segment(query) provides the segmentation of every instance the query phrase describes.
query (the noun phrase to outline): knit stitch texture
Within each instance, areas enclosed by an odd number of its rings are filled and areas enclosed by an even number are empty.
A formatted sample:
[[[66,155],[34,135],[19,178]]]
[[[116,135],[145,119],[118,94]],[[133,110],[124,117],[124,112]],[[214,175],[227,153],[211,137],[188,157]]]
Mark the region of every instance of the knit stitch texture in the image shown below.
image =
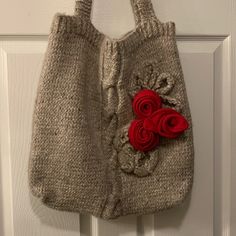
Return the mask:
[[[175,26],[173,22],[162,23],[156,17],[150,0],[131,0],[134,11],[136,28],[119,39],[112,39],[102,33],[94,27],[90,20],[92,0],[81,0],[76,3],[75,16],[69,16],[62,14],[56,14],[53,20],[37,92],[33,120],[32,140],[29,163],[29,181],[31,192],[45,204],[51,208],[82,213],[88,213],[101,218],[108,219],[130,214],[146,214],[170,208],[179,204],[185,199],[192,186],[193,178],[193,142],[191,117],[180,60],[175,37]],[[166,107],[170,107],[180,112],[188,120],[190,127],[185,133],[176,139],[170,140],[164,139],[159,147],[148,153],[144,153],[134,150],[128,140],[128,128],[134,117],[132,109],[132,98],[137,91],[144,88],[153,90],[159,93]]]

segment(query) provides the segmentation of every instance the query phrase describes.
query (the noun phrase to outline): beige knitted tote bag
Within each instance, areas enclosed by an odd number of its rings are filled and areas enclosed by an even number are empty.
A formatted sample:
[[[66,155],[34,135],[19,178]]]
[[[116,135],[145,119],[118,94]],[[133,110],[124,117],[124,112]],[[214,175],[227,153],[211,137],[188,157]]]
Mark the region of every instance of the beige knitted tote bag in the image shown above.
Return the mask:
[[[156,17],[150,0],[131,0],[136,24],[136,28],[118,39],[111,39],[94,27],[90,19],[92,0],[78,0],[76,4],[75,16],[56,14],[51,27],[47,51],[45,57],[38,87],[33,118],[32,137],[29,166],[29,183],[31,192],[49,207],[60,210],[91,214],[100,218],[108,219],[130,214],[146,214],[170,208],[179,204],[184,200],[192,185],[193,177],[193,143],[191,117],[186,92],[175,36],[175,26],[173,22],[161,23]]]

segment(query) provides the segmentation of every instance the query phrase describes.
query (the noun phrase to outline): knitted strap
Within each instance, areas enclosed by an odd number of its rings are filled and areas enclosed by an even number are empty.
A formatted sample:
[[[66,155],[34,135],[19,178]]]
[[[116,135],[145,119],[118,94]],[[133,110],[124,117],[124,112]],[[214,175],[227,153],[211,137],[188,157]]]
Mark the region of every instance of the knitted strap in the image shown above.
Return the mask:
[[[78,15],[83,17],[84,18],[89,19],[91,18],[92,4],[93,0],[76,0],[75,9],[75,15]]]
[[[137,24],[146,20],[150,18],[154,18],[156,17],[155,14],[151,0],[130,0],[133,10],[136,24]],[[92,6],[93,0],[76,0],[75,11],[75,15],[78,15],[84,17],[82,18],[90,19],[91,17]]]
[[[135,23],[137,24],[151,18],[156,18],[156,17],[151,0],[130,0],[132,5],[135,19]]]

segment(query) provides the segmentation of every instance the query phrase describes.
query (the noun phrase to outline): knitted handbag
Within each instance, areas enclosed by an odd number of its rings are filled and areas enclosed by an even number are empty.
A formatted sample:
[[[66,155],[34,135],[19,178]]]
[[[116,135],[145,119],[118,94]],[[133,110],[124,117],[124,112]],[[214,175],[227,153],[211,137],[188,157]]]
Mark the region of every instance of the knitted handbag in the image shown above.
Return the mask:
[[[151,0],[131,0],[136,24],[136,28],[118,39],[111,39],[94,27],[90,19],[92,4],[92,0],[78,0],[76,4],[75,16],[56,14],[51,25],[47,50],[45,56],[37,92],[33,117],[32,137],[29,166],[29,183],[32,194],[49,207],[60,210],[91,214],[105,219],[109,219],[130,214],[147,214],[173,207],[181,203],[186,197],[191,188],[193,180],[193,146],[192,127],[190,111],[175,36],[175,26],[173,22],[162,23],[157,18],[154,12]]]

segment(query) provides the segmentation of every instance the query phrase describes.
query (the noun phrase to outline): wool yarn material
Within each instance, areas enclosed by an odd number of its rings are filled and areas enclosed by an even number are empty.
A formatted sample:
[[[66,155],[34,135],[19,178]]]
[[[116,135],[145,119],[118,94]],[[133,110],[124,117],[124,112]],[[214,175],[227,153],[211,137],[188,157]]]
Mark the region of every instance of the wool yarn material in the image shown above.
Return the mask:
[[[111,219],[130,214],[142,215],[152,213],[173,207],[183,202],[192,187],[193,177],[194,152],[191,115],[175,35],[175,26],[173,22],[162,23],[156,17],[151,0],[131,0],[136,24],[136,28],[118,39],[111,39],[94,27],[91,21],[92,0],[77,0],[75,10],[75,15],[71,16],[57,13],[53,19],[49,36],[48,45],[39,81],[33,117],[32,136],[29,163],[29,184],[32,194],[40,199],[46,205],[54,209],[89,214],[106,219]],[[150,152],[142,152],[134,150],[129,141],[128,134],[128,129],[134,117],[132,109],[132,100],[135,94],[142,89],[151,89],[159,94],[165,107],[169,107],[178,111],[186,118],[190,127],[176,139],[161,139],[157,148]]]

